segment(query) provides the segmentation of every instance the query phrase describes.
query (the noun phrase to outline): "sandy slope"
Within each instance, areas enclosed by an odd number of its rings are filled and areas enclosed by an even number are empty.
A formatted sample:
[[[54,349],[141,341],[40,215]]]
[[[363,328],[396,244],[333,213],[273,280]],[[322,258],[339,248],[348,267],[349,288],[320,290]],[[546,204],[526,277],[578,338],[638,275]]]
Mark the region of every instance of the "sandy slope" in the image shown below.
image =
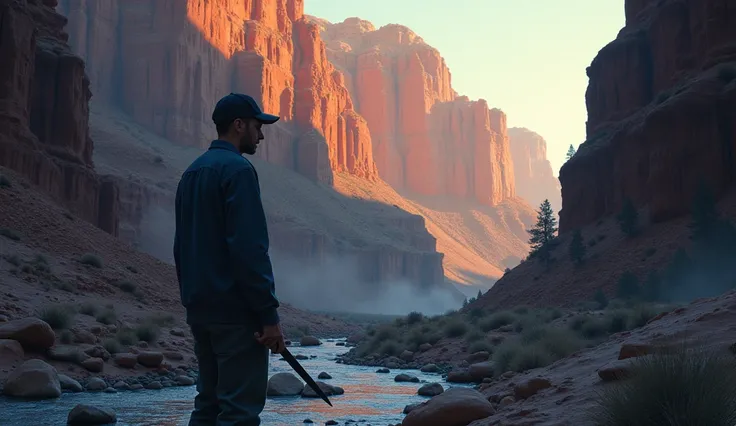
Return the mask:
[[[445,254],[444,266],[447,278],[461,284],[483,283],[487,287],[493,279],[501,275],[508,262],[526,255],[528,238],[524,228],[532,222],[535,212],[522,200],[509,200],[496,209],[457,201],[400,194],[382,181],[372,183],[347,175],[335,175],[335,190],[308,180],[296,173],[255,158],[264,196],[264,203],[270,221],[289,222],[291,226],[327,233],[347,247],[368,244],[388,245],[404,250],[413,250],[410,245],[412,232],[389,224],[408,215],[396,207],[425,217],[428,230],[438,241],[438,251]],[[174,189],[180,173],[201,150],[177,146],[137,125],[118,109],[92,102],[90,117],[92,137],[95,141],[95,165],[101,173],[112,174],[147,183],[169,193]]]

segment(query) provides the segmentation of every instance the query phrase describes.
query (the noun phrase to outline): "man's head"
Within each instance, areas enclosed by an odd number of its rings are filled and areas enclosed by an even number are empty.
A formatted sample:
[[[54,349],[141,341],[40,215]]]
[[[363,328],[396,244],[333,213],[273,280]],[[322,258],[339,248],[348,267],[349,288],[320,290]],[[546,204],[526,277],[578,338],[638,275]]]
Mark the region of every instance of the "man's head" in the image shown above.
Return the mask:
[[[253,98],[243,94],[232,93],[219,100],[214,109],[212,117],[217,129],[218,138],[229,142],[238,148],[241,153],[254,154],[258,144],[264,137],[261,129],[263,124],[272,124],[279,120],[278,116],[263,113]]]

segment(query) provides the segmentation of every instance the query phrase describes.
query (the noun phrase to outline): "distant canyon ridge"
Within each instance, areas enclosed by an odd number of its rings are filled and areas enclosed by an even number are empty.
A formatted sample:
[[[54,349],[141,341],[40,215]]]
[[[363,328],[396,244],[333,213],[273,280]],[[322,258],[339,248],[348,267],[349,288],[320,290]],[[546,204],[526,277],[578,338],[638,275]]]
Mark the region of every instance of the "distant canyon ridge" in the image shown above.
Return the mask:
[[[488,285],[528,252],[526,229],[534,219],[533,208],[545,197],[560,206],[559,184],[546,157],[544,138],[526,129],[507,129],[505,113],[481,100],[473,101],[452,89],[450,72],[439,52],[406,27],[391,24],[377,29],[370,23],[354,17],[336,25],[304,14],[302,0],[211,1],[29,0],[25,10],[3,1],[15,18],[8,30],[24,35],[24,24],[34,25],[38,34],[34,45],[12,47],[26,50],[9,69],[15,76],[35,68],[27,87],[2,95],[22,106],[23,134],[37,149],[6,142],[0,162],[38,181],[74,211],[109,232],[136,245],[146,239],[164,241],[171,224],[145,228],[153,213],[170,211],[176,179],[189,160],[212,139],[211,109],[221,96],[232,91],[252,94],[266,111],[283,117],[277,125],[270,126],[257,156],[274,248],[284,256],[318,265],[342,255],[355,260],[360,276],[371,282],[411,281],[423,288],[443,287],[446,282]],[[125,161],[130,152],[150,156],[145,162]],[[2,38],[4,47],[23,38]],[[54,99],[39,95],[56,92]]]

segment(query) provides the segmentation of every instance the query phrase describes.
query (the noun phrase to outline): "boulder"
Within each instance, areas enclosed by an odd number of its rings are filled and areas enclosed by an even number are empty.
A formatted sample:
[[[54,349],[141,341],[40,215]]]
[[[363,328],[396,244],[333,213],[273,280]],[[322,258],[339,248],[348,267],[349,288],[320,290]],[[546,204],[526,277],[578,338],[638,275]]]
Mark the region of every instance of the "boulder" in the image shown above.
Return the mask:
[[[57,371],[52,366],[41,360],[37,359],[31,359],[26,361],[18,368],[10,374],[5,384],[3,391],[5,395],[17,397],[40,399],[56,398],[61,395],[61,386],[59,380]]]
[[[52,360],[73,363],[80,363],[89,358],[89,356],[77,347],[70,345],[57,345],[48,349],[47,353],[47,357]]]
[[[18,341],[26,351],[45,351],[54,345],[56,336],[49,324],[37,318],[31,317],[0,323],[0,339],[10,339]]]
[[[420,368],[421,373],[422,372],[429,373],[435,373],[439,371],[439,369],[437,365],[435,364],[427,364]]]
[[[127,353],[118,353],[120,354],[115,354],[113,359],[115,364],[120,367],[125,368],[134,368],[138,362],[137,354]]]
[[[293,374],[288,372],[275,373],[269,380],[267,387],[267,396],[295,396],[301,394],[305,386],[301,380]]]
[[[496,413],[494,407],[481,393],[473,389],[456,387],[448,389],[439,395],[422,404],[411,409],[403,421],[401,426],[465,426],[474,421],[488,417]]]
[[[98,373],[103,371],[104,365],[104,361],[100,358],[90,357],[80,363],[80,365],[86,369],[91,372]]]
[[[478,351],[467,357],[466,356],[466,360],[469,364],[473,364],[486,361],[490,358],[490,353],[486,351]]]
[[[58,374],[58,377],[60,384],[62,390],[70,392],[82,392],[84,389],[80,383],[72,378],[66,375],[62,374]]]
[[[164,355],[160,352],[146,351],[144,352],[140,352],[137,356],[137,362],[145,367],[152,368],[156,368],[160,366],[164,359]]]
[[[317,378],[325,380],[332,379],[332,376],[329,374],[325,372],[320,372]]]
[[[23,360],[25,354],[22,345],[18,341],[9,339],[0,339],[0,359],[7,361],[18,361]]]
[[[473,383],[473,378],[467,369],[457,369],[449,372],[446,379],[450,383]]]
[[[490,378],[494,376],[494,363],[487,361],[485,362],[481,362],[475,363],[469,366],[468,373],[474,382],[480,382],[486,378]]]
[[[83,425],[87,426],[96,425],[104,425],[116,423],[117,419],[116,413],[110,409],[96,407],[84,404],[77,404],[69,413],[67,419],[67,425]]]
[[[318,339],[316,337],[307,335],[300,338],[300,345],[303,346],[318,346],[322,344],[322,342]]]
[[[320,381],[316,381],[316,383],[321,390],[328,396],[335,395],[340,395],[344,394],[344,390],[340,387],[331,385]],[[304,386],[301,395],[307,398],[316,398],[320,396],[309,386]]]
[[[527,380],[519,384],[514,387],[514,395],[517,400],[524,399],[528,398],[536,394],[540,391],[544,389],[550,388],[552,385],[548,379],[539,377],[535,377]]]
[[[393,381],[398,382],[407,382],[418,383],[419,379],[415,376],[403,373],[396,375]]]
[[[433,397],[438,395],[444,392],[443,386],[439,383],[429,383],[422,386],[418,389],[417,394],[421,396],[428,396]]]
[[[91,377],[88,381],[86,385],[86,389],[89,391],[101,391],[107,388],[108,387],[105,381],[102,379],[98,377]]]

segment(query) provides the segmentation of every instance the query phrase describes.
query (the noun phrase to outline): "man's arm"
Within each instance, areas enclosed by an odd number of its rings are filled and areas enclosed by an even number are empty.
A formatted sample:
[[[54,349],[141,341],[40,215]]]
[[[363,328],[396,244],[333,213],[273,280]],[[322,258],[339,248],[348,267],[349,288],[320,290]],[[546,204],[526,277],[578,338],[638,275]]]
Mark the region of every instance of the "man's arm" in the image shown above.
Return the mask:
[[[240,286],[247,302],[258,317],[262,326],[279,324],[278,309],[279,303],[274,293],[274,281],[271,262],[268,252],[269,244],[266,220],[254,169],[247,165],[224,180],[225,203],[225,215],[226,239],[229,251],[229,259],[237,285]]]

